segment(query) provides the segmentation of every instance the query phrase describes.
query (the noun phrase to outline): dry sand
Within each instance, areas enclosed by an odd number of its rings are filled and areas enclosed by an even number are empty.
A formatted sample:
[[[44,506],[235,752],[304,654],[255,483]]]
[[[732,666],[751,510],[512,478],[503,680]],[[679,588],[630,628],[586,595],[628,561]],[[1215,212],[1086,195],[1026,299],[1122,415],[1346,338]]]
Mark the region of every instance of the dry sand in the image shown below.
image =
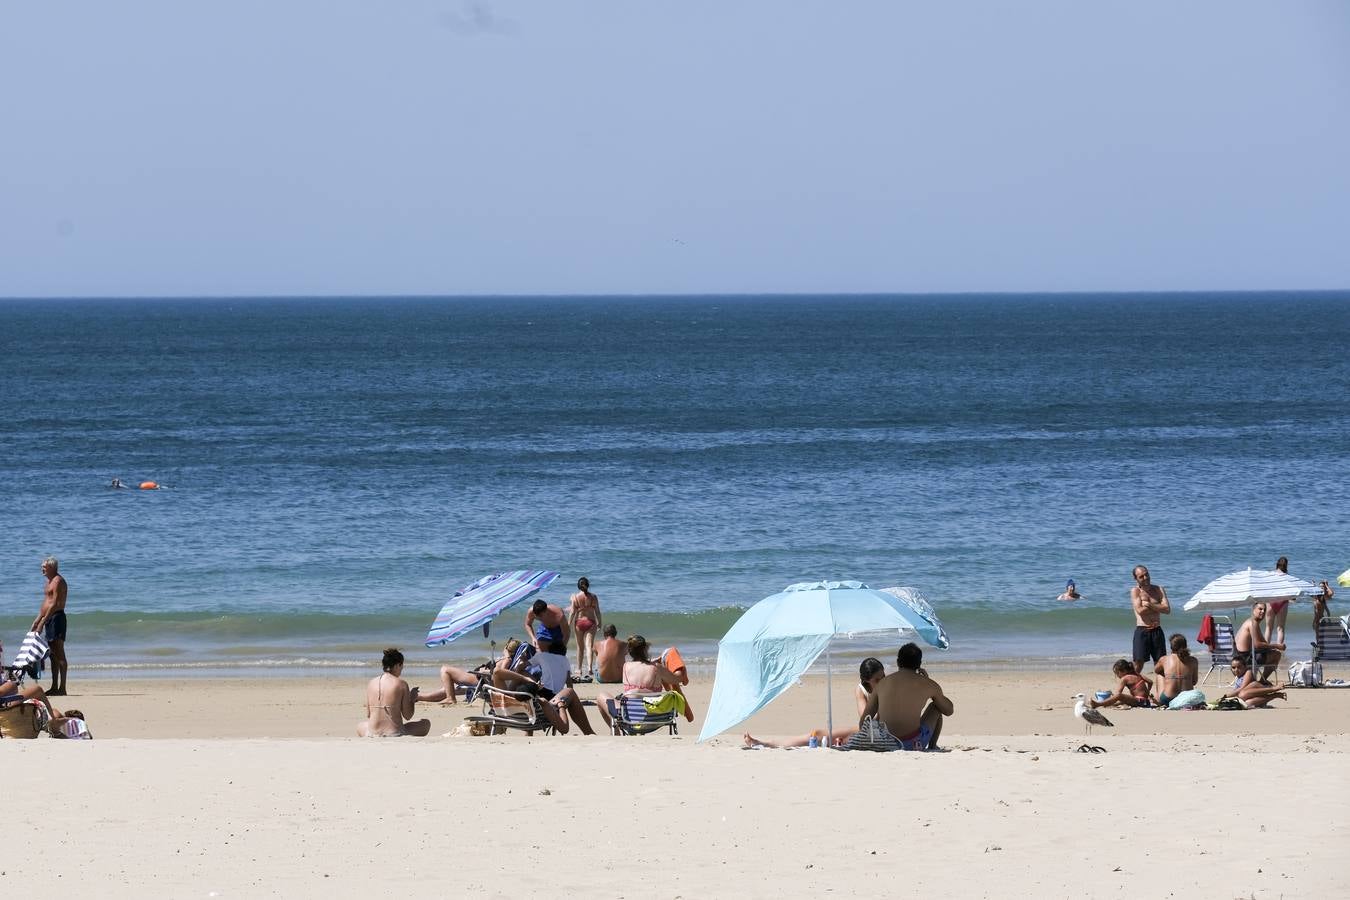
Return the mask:
[[[1073,753],[1085,738],[1067,697],[1109,683],[1096,672],[944,671],[932,669],[957,705],[940,754],[877,754],[739,749],[739,733],[697,746],[697,725],[674,737],[523,737],[360,740],[349,736],[361,714],[362,678],[78,682],[63,705],[87,712],[95,742],[3,741],[12,833],[0,867],[0,887],[9,897],[54,887],[105,896],[357,896],[377,891],[424,896],[754,897],[931,894],[962,897],[1345,897],[1350,881],[1342,862],[1350,690],[1303,690],[1272,711],[1204,712],[1108,711],[1117,727],[1092,735],[1105,754]],[[824,681],[812,677],[746,724],[757,735],[797,735],[824,723]],[[467,709],[428,709],[434,736],[453,729]],[[851,716],[851,682],[835,678],[836,722]],[[708,685],[694,685],[693,700],[706,706]]]

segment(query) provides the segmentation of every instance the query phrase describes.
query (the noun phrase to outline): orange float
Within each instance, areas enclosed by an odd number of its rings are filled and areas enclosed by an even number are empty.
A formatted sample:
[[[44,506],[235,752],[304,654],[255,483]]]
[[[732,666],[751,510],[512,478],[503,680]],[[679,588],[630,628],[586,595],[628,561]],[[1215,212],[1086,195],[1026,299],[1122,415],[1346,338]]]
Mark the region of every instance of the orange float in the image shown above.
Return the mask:
[[[142,490],[156,490],[160,487],[155,481],[144,481],[138,486]]]

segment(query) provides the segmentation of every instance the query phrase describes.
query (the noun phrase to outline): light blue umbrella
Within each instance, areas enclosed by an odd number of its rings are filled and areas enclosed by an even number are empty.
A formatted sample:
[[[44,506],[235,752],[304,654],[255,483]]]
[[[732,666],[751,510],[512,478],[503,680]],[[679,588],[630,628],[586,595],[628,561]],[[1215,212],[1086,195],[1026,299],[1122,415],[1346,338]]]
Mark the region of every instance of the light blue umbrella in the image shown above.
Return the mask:
[[[946,649],[949,644],[941,625],[925,601],[920,605],[853,580],[796,583],[750,607],[719,642],[714,688],[699,741],[705,741],[743,721],[768,704],[802,675],[824,650],[827,656],[827,728],[833,733],[829,644],[833,636],[894,629],[915,631],[930,645]]]

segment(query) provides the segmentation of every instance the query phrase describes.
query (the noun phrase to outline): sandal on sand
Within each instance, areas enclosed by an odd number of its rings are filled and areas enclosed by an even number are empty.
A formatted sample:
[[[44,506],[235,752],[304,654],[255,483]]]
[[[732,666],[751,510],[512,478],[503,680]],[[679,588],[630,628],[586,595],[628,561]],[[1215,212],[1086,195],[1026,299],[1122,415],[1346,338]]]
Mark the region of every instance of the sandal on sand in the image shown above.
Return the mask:
[[[1091,753],[1096,754],[1108,752],[1105,747],[1082,744],[1077,748],[1075,752],[1084,753]]]

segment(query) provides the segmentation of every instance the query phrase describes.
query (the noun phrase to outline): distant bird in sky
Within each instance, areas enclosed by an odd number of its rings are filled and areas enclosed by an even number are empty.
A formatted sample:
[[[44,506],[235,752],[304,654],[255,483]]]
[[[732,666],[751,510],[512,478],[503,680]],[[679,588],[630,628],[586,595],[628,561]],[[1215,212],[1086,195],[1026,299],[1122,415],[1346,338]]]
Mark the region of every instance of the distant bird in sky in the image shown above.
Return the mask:
[[[1112,723],[1098,710],[1087,706],[1085,694],[1080,693],[1071,698],[1075,700],[1074,715],[1085,722],[1085,732],[1090,736],[1092,725],[1114,727]]]

